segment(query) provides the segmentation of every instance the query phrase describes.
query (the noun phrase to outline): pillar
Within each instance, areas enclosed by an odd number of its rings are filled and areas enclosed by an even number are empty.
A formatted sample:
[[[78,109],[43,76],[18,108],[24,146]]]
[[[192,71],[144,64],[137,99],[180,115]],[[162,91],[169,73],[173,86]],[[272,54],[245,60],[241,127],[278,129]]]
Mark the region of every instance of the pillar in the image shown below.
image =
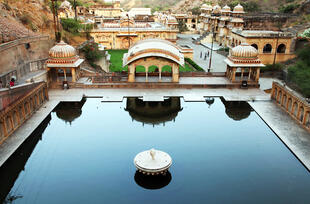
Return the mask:
[[[145,82],[148,82],[148,67],[149,66],[145,67],[146,77]]]
[[[174,64],[172,64],[172,82],[176,82],[175,83],[179,82],[179,71],[178,66],[177,66]]]
[[[66,73],[66,69],[64,68],[63,67],[64,75],[64,81],[67,81]]]
[[[129,71],[128,72],[128,82],[135,82],[135,65],[129,65],[128,67]]]
[[[304,114],[302,124],[305,125],[306,125],[306,122],[309,116],[309,112],[305,109],[304,110]]]
[[[72,80],[72,82],[76,82],[77,79],[76,76],[75,68],[71,68]]]
[[[234,82],[235,82],[236,68],[233,68],[232,73],[231,81]]]
[[[250,67],[249,70],[248,81],[252,80],[251,79],[251,73],[252,69]]]
[[[159,82],[161,82],[161,77],[162,67],[160,66],[158,67],[159,73]]]
[[[259,82],[260,70],[260,68],[257,68],[256,72],[256,76],[255,81],[258,82]]]

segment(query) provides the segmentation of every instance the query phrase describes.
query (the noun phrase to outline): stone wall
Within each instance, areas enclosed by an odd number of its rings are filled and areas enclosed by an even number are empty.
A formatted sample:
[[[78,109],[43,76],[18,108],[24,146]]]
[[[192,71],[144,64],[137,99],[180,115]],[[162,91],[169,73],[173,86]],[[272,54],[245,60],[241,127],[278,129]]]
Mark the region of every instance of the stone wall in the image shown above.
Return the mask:
[[[32,116],[35,111],[39,109],[48,99],[47,85],[44,81],[40,83],[36,83],[34,88],[29,92],[25,95],[19,98],[9,105],[0,111],[0,145],[4,141],[22,125],[26,120]]]
[[[38,36],[32,37],[21,38],[17,40],[6,43],[0,44],[0,76],[3,76],[11,72],[15,71],[17,75],[17,78],[23,77],[26,74],[31,71],[34,71],[38,69],[43,69],[45,60],[48,58],[48,50],[53,46],[53,41],[47,36]]]
[[[310,104],[307,102],[302,98],[298,96],[284,86],[283,86],[276,82],[273,82],[272,90],[271,94],[271,98],[275,100],[278,105],[284,110],[294,119],[299,123],[306,129],[310,132]]]

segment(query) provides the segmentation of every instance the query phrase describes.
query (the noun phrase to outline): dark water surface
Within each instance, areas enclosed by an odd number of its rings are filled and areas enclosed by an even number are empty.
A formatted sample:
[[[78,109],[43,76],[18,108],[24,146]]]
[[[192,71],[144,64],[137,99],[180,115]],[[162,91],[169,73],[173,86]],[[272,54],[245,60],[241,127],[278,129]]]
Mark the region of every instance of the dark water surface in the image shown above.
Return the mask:
[[[99,99],[88,99],[79,103],[69,103],[58,106],[29,139],[0,170],[0,202],[6,198],[5,202],[34,204],[39,203],[139,203],[274,203],[310,203],[310,174],[304,167],[247,104],[237,102],[231,103],[218,99],[210,106],[206,103],[186,103],[175,97],[163,103],[145,103],[136,99],[125,100],[121,103],[101,103]],[[133,159],[137,153],[151,148],[155,148],[169,153],[173,160],[169,175],[163,181],[153,182],[148,178],[136,174]]]

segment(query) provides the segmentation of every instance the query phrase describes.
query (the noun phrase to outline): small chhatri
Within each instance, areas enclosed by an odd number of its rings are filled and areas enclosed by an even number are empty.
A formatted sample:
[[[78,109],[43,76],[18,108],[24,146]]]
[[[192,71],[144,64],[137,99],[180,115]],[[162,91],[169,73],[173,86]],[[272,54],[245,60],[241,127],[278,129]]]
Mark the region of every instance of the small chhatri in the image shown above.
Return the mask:
[[[162,151],[161,151],[153,149],[145,151],[138,153],[134,159],[134,163],[139,172],[149,175],[157,175],[161,174],[165,175],[172,163],[172,160],[170,156],[166,153]]]

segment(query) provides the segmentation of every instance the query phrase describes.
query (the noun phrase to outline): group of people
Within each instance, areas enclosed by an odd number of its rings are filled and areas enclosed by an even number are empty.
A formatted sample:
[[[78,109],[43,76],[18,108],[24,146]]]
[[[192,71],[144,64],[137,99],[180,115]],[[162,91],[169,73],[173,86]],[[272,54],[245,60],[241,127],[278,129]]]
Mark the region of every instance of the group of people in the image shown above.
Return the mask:
[[[206,59],[208,58],[210,53],[208,52],[210,51],[208,51],[204,53],[204,60],[208,60]],[[203,58],[203,53],[201,50],[200,54],[200,58]]]

